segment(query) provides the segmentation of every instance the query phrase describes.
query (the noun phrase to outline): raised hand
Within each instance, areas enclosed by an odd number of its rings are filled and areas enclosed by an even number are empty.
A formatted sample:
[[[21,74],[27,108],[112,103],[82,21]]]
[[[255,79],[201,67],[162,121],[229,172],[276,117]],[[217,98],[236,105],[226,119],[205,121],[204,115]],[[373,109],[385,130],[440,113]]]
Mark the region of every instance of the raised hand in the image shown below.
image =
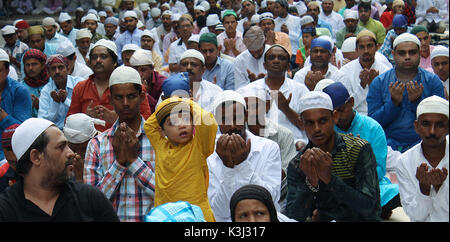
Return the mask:
[[[311,150],[314,161],[314,165],[317,173],[318,178],[324,182],[325,184],[329,184],[331,180],[331,173],[332,165],[333,163],[331,154],[322,150],[319,148],[314,147]]]
[[[232,168],[234,167],[233,159],[231,155],[231,153],[227,147],[228,145],[229,139],[229,135],[227,134],[222,134],[217,141],[216,146],[216,152],[222,161],[225,167]]]
[[[317,187],[319,183],[319,178],[318,178],[316,169],[313,163],[315,161],[313,157],[312,151],[311,149],[307,149],[302,155],[300,158],[299,168],[304,174],[307,178],[309,182],[312,186]]]
[[[247,142],[238,134],[233,134],[230,136],[230,140],[229,142],[231,149],[231,154],[233,161],[234,166],[238,165],[247,159],[249,152],[250,154],[251,142],[248,138]]]
[[[391,99],[394,104],[394,105],[399,106],[402,101],[403,97],[403,93],[405,89],[405,84],[400,81],[396,81],[398,82],[391,82],[389,85],[389,91],[391,95]]]
[[[410,102],[414,102],[418,100],[421,96],[424,88],[421,82],[420,84],[416,81],[410,81],[406,84],[406,88],[408,93],[408,99]]]

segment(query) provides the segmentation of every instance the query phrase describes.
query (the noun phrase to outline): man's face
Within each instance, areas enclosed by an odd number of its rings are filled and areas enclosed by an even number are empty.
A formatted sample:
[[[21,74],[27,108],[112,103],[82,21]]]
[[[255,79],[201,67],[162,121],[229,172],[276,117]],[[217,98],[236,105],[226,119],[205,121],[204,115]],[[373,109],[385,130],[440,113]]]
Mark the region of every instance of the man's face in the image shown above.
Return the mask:
[[[336,114],[338,120],[336,124],[338,127],[345,130],[350,127],[351,124],[353,120],[354,114],[353,112],[354,100],[353,98],[350,98],[346,103],[335,109],[334,113]]]
[[[199,48],[205,59],[205,62],[208,66],[208,64],[212,64],[216,63],[218,57],[220,53],[218,47],[214,44],[205,42],[200,44]]]
[[[248,16],[252,14],[255,14],[255,5],[249,2],[249,1],[245,1],[242,3],[242,7],[241,12],[242,16]]]
[[[230,0],[222,0],[221,3],[222,8],[225,9],[232,9],[232,1]],[[211,6],[213,6],[212,4]]]
[[[345,25],[348,31],[353,33],[354,32],[355,32],[358,22],[358,20],[356,19],[348,19],[344,20]]]
[[[364,23],[368,21],[370,17],[371,13],[371,9],[370,7],[366,8],[362,7],[359,7],[358,10],[359,15],[359,19]]]
[[[49,40],[51,39],[55,36],[57,28],[56,26],[45,26],[44,29],[44,33],[47,39]]]
[[[133,55],[135,51],[131,50],[126,50],[128,51],[123,51],[122,54],[122,61],[125,66],[131,66],[130,63],[130,59],[132,55]]]
[[[28,30],[26,29],[17,29],[16,31],[17,35],[20,40],[21,41],[25,43],[27,42],[28,36]]]
[[[127,30],[131,32],[135,30],[138,22],[138,20],[132,17],[126,17],[124,20],[124,21],[126,25]]]
[[[14,34],[3,35],[3,37],[5,41],[8,46],[14,46],[17,40],[17,36],[16,33],[12,33]]]
[[[33,78],[37,78],[42,71],[43,71],[45,67],[45,63],[41,63],[38,59],[33,58],[29,58],[25,60],[24,61],[24,70],[27,77]]]
[[[278,16],[285,16],[285,15],[287,12],[287,10],[278,3],[276,1],[273,8],[274,14],[276,14]]]
[[[165,29],[166,29],[170,28],[172,24],[171,17],[170,15],[164,15],[160,18],[162,19],[162,23]]]
[[[151,77],[153,73],[154,69],[155,68],[151,65],[142,65],[140,66],[136,66],[134,67],[139,73],[143,82],[143,84],[145,80],[146,82],[151,80]]]
[[[198,19],[199,16],[205,16],[205,12],[201,10],[197,9],[195,10],[194,11],[194,19]]]
[[[139,92],[133,83],[127,83],[125,84],[117,84],[110,87],[111,96],[110,97],[110,103],[113,107],[118,116],[120,121],[123,122],[134,120],[135,118],[140,116],[140,106],[141,102],[145,99],[145,92]]]
[[[45,41],[43,36],[39,34],[34,34],[29,36],[29,42],[30,48],[38,49],[42,51],[44,50],[45,46]]]
[[[245,137],[245,135],[246,113],[243,105],[239,103],[226,103],[219,106],[216,110],[216,115],[217,113],[216,119],[219,125],[219,128],[222,134],[228,134],[230,135],[234,133],[238,134],[242,137]]]
[[[347,8],[352,8],[355,4],[355,0],[345,0]]]
[[[270,19],[265,19],[261,21],[260,21],[259,25],[265,33],[269,31],[270,30],[272,30],[273,31],[275,27],[274,22]]]
[[[319,68],[322,68],[328,65],[331,55],[326,49],[319,47],[315,47],[311,49],[311,51],[310,56],[312,65]]]
[[[190,39],[188,38],[192,35],[193,27],[192,23],[188,20],[183,21],[179,22],[178,29],[179,35],[180,33],[181,38],[186,39]]]
[[[266,52],[266,54],[264,64],[264,66],[268,73],[271,72],[271,73],[280,72],[285,72],[288,70],[289,64],[289,54],[280,47],[274,47],[270,49]]]
[[[317,22],[318,16],[320,13],[320,8],[313,6],[309,7],[308,6],[306,14],[309,15]]]
[[[407,28],[399,27],[394,27],[394,30],[397,35],[397,36],[402,34],[406,32],[407,30]]]
[[[151,37],[147,36],[142,36],[141,39],[141,48],[143,49],[152,51],[153,47],[153,46],[155,42]]]
[[[72,28],[73,24],[72,26],[72,21],[69,20],[69,21],[64,22],[60,23],[60,26],[61,28],[64,33],[64,34],[68,35],[71,32]]]
[[[126,0],[128,1],[124,1],[123,4],[124,8],[127,10],[133,10],[134,6],[134,1],[132,1]]]
[[[105,27],[105,31],[108,36],[113,36],[115,33],[117,29],[117,26],[113,24],[105,24],[104,27]]]
[[[108,73],[112,73],[116,65],[116,64],[113,60],[106,47],[102,46],[96,46],[91,52],[89,62],[90,66],[94,73],[95,74]]]
[[[235,16],[231,15],[226,15],[228,16],[224,17],[223,24],[227,33],[232,33],[236,32],[237,22]]]
[[[327,13],[331,13],[332,9],[333,11],[334,4],[332,0],[326,0],[322,1],[322,8],[323,12]]]
[[[396,68],[402,69],[404,71],[409,71],[413,72],[417,71],[420,61],[420,55],[419,46],[416,44],[412,42],[404,42],[397,45],[393,52],[394,59],[396,64]]]
[[[8,76],[9,72],[9,68],[6,68],[5,65],[6,65],[4,61],[0,61],[0,83],[4,83],[4,82]]]
[[[52,126],[45,131],[47,136],[48,136],[49,142],[44,150],[43,155],[44,159],[43,164],[43,168],[45,168],[45,173],[42,178],[40,185],[44,187],[58,187],[68,181],[70,173],[72,172],[73,166],[70,157],[75,153],[69,148],[67,139],[65,137],[63,132],[56,127]]]
[[[430,46],[431,40],[430,35],[426,32],[420,32],[416,34],[417,38],[419,39],[421,43],[420,50],[429,54],[430,50]]]
[[[78,48],[81,52],[87,53],[90,47],[91,42],[89,41],[92,39],[88,38],[83,38],[76,40],[76,41]]]
[[[442,81],[446,81],[449,77],[449,57],[443,56],[437,56],[439,57],[434,57],[431,62],[432,62],[432,67],[435,74],[439,76],[439,77]]]
[[[97,22],[93,20],[85,20],[84,25],[85,23],[85,27],[89,29],[93,35],[96,31],[97,26]]]
[[[393,10],[394,14],[403,14],[403,12],[405,8],[405,6],[401,5],[395,5],[397,6],[393,7]]]
[[[417,133],[421,137],[423,145],[429,147],[439,147],[443,143],[445,144],[446,140],[446,136],[449,132],[449,120],[446,115],[435,113],[427,113],[419,116],[418,120],[414,121],[415,129]]]
[[[181,72],[188,72],[190,81],[193,82],[200,82],[202,79],[203,74],[205,70],[204,66],[200,60],[196,58],[186,58],[182,60],[181,59],[180,64]]]
[[[68,70],[68,69],[65,64],[61,63],[53,63],[48,67],[49,74],[58,86],[59,85],[65,86],[67,80]]]
[[[301,113],[302,120],[303,126],[309,140],[316,146],[321,146],[327,144],[332,139],[334,131],[334,121],[333,116],[331,111],[326,109],[310,109]]]
[[[377,50],[377,46],[375,42],[372,38],[368,36],[364,36],[359,39],[358,42],[356,50],[358,54],[358,55],[363,62],[373,62],[375,57],[375,54]]]

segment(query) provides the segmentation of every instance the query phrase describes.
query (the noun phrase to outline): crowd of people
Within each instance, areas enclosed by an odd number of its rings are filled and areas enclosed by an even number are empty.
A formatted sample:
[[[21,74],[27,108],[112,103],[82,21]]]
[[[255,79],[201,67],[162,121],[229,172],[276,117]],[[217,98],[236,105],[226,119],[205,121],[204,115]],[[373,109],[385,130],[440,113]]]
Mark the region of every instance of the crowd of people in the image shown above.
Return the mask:
[[[20,18],[0,29],[6,44],[0,48],[0,221],[119,221],[123,222],[164,221],[250,222],[357,221],[387,221],[395,208],[402,207],[411,221],[449,221],[449,193],[448,180],[449,158],[449,46],[432,45],[431,33],[444,33],[448,24],[448,0],[219,0],[71,0],[7,1],[8,8],[22,14],[47,14],[37,26]],[[393,174],[397,181],[392,182],[388,173]]]

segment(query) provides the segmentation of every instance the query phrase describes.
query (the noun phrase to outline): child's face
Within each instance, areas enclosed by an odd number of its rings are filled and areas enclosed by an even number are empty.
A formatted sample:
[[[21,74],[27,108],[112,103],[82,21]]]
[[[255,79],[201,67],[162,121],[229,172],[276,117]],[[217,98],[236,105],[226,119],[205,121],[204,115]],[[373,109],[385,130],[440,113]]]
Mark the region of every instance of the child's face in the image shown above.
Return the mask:
[[[303,33],[302,38],[302,39],[304,46],[305,46],[309,47],[311,44],[312,39],[313,39],[312,35],[309,33]]]
[[[176,145],[182,145],[186,144],[192,140],[193,134],[193,127],[192,120],[191,116],[189,112],[181,112],[177,114],[173,114],[169,115],[163,124],[163,129],[161,129],[161,135],[166,136],[170,142]]]

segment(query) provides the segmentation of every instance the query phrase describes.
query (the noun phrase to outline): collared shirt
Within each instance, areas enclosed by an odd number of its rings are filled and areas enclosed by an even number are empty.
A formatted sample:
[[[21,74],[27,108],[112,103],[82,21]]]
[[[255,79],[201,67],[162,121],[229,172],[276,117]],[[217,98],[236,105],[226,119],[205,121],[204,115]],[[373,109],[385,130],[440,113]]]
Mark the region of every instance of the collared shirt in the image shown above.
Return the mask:
[[[272,105],[268,111],[266,117],[272,121],[292,131],[294,138],[295,142],[301,141],[306,144],[308,140],[305,131],[298,129],[296,125],[292,124],[286,116],[282,111],[278,109],[276,102],[273,102]],[[289,103],[289,107],[295,111],[296,113],[300,113],[301,105],[299,101],[301,97],[308,92],[309,92],[306,86],[295,81],[289,78],[285,78],[285,79],[279,90],[287,98],[292,94],[291,102]],[[237,90],[237,92],[241,93],[248,90],[248,91],[262,89],[268,92],[272,91],[266,84],[265,78],[263,78],[253,82],[242,88]]]
[[[429,53],[430,53],[428,57],[426,58],[424,58],[421,54],[420,59],[419,67],[420,67],[427,70],[431,72],[433,72],[432,67],[431,58],[431,54],[435,47],[436,46],[430,45],[429,46]]]
[[[415,10],[416,15],[417,19],[416,20],[416,24],[423,22],[425,20],[431,23],[433,21],[437,23],[448,20],[448,1],[444,0],[431,0],[427,1],[417,1],[417,4]],[[432,12],[427,13],[427,10],[432,7],[434,7],[438,9],[438,13],[430,13]]]
[[[60,34],[70,40],[74,47],[77,46],[76,43],[76,34],[78,31],[78,29],[74,28],[72,28],[72,29],[67,36],[61,29],[61,33]]]
[[[236,30],[235,38],[235,47],[240,53],[244,52],[247,48],[244,43],[243,40],[243,35],[241,31]],[[227,52],[225,52],[225,48],[224,41],[226,39],[230,39],[225,31],[223,32],[217,36],[218,45],[221,46],[221,52],[230,56],[235,57],[236,57],[232,51],[230,50]]]
[[[222,161],[216,152],[208,157],[209,177],[208,197],[217,222],[231,222],[230,208],[229,207],[231,197],[236,190],[245,185],[252,184],[260,185],[266,188],[271,194],[276,209],[279,210],[278,201],[280,197],[281,181],[281,160],[280,151],[278,145],[273,141],[253,135],[252,133],[246,130],[247,140],[251,139],[251,148],[246,160],[232,168],[225,167]]]
[[[217,95],[221,93],[223,90],[217,85],[203,79],[200,82],[200,86],[196,93],[194,93],[194,98],[193,100],[197,103],[204,109],[209,112],[213,112],[213,108],[212,105]]]
[[[363,115],[368,115],[368,110],[366,98],[369,91],[369,84],[364,89],[361,85],[360,73],[364,70],[360,63],[359,57],[343,66],[343,67],[339,70],[347,75],[341,81],[345,86],[350,94],[354,99],[354,109]],[[383,64],[380,59],[375,56],[375,60],[370,69],[373,69],[379,72],[380,75],[392,68]]]
[[[235,90],[246,85],[250,83],[250,79],[248,77],[247,69],[253,73],[257,76],[261,73],[267,74],[267,70],[263,66],[264,60],[264,55],[270,47],[269,45],[265,45],[265,49],[263,55],[259,59],[255,59],[247,49],[239,55],[235,60],[234,66],[234,70]]]
[[[94,44],[101,39],[105,39],[107,40],[109,39],[105,36],[97,32],[96,32],[91,39],[91,43]]]
[[[41,118],[49,120],[56,124],[61,130],[64,126],[66,115],[71,103],[73,89],[78,82],[83,81],[83,79],[79,77],[68,75],[67,80],[66,88],[67,96],[64,102],[58,103],[54,101],[50,94],[54,90],[58,90],[57,86],[52,78],[50,78],[48,83],[45,85],[41,91],[39,99],[39,103],[38,118]]]
[[[344,26],[345,27],[336,32],[336,47],[340,49],[341,49],[342,45],[345,40],[345,35],[349,33],[350,33],[348,29]],[[365,28],[358,25],[357,25],[355,30],[353,33],[355,36],[360,32],[363,30],[365,30]]]
[[[112,127],[89,141],[86,152],[83,180],[87,184],[95,186],[111,201],[120,221],[143,221],[146,214],[150,211],[154,204],[155,182],[155,174],[154,170],[155,164],[155,152],[151,144],[144,131],[144,118],[141,118],[140,128],[136,136],[139,140],[139,145],[138,158],[130,164],[123,166],[117,162],[115,153],[112,145],[114,134],[119,126],[119,121],[116,121]]]
[[[316,193],[312,192],[306,183],[306,176],[299,167],[300,159],[305,150],[313,147],[312,143],[308,143],[304,150],[300,151],[296,157],[290,162],[287,175],[288,183],[288,187],[286,215],[291,218],[300,221],[305,221],[307,217],[311,216],[315,209],[319,209],[319,221],[379,221],[381,212],[378,178],[376,168],[376,161],[370,145],[367,141],[353,136],[343,134],[335,133],[335,143],[331,153],[333,162],[330,184],[326,184],[319,180],[319,191]]]
[[[233,63],[227,60],[220,57],[217,57],[216,63],[212,69],[205,68],[205,71],[203,75],[203,79],[208,80],[206,81],[213,82],[215,77],[216,79],[216,85],[217,85],[224,90],[234,90],[234,74],[233,70],[234,68]]]
[[[298,45],[298,41],[301,31],[300,19],[299,17],[288,14],[286,18],[277,17],[274,21],[275,25],[275,27],[274,31],[277,32],[281,32],[281,26],[284,24],[288,27],[289,31],[289,38],[291,42],[291,53],[296,53],[296,51],[299,47]]]
[[[361,21],[357,24],[371,31],[376,35],[377,43],[379,44],[383,44],[384,41],[386,36],[386,31],[382,23],[377,20],[373,19],[374,18],[369,18],[369,19],[365,24]]]
[[[70,40],[61,34],[60,34],[56,32],[53,38],[49,40],[47,39],[45,40],[46,42],[47,43],[55,45],[59,47],[60,45],[64,45],[65,42],[70,42]]]
[[[74,87],[72,97],[72,101],[68,111],[67,116],[77,113],[86,113],[87,108],[93,100],[92,107],[101,105],[113,111],[113,107],[110,103],[110,88],[108,87],[103,93],[101,97],[99,96],[94,79],[94,75],[91,75],[88,79],[80,82]],[[149,104],[145,98],[141,103],[140,108],[140,114],[146,119],[151,115]],[[95,125],[96,129],[102,132],[111,127],[114,124],[106,123],[106,126]],[[145,91],[143,87],[144,93]]]
[[[20,63],[22,63],[22,58],[24,54],[29,48],[29,46],[19,40],[17,40],[13,47],[9,47],[9,46],[5,44],[5,45],[1,47],[4,49],[7,54],[15,58]],[[18,75],[18,79],[16,80],[19,80],[23,79],[23,72],[21,72],[21,68],[20,68],[17,66],[13,65],[15,70]]]
[[[352,134],[361,138],[369,142],[371,146],[376,159],[377,164],[377,168],[378,179],[380,187],[380,205],[383,206],[386,204],[399,193],[398,184],[392,184],[386,176],[387,143],[384,131],[380,124],[373,119],[367,116],[362,115],[355,111],[354,112],[355,115],[350,126],[347,131],[343,131],[337,126],[335,126],[335,130],[340,133],[347,134]]]
[[[333,36],[333,38],[336,38],[336,32],[340,30],[345,27],[344,21],[343,17],[339,14],[333,11],[328,15],[326,15],[322,10],[319,15],[319,19],[321,19],[329,23],[334,31],[332,32]]]
[[[449,177],[448,175],[437,192],[433,185],[431,187],[429,196],[424,195],[420,190],[419,183],[416,177],[417,168],[423,163],[426,163],[430,170],[432,167],[424,156],[421,142],[401,155],[397,164],[396,171],[400,192],[401,204],[406,214],[412,221],[423,222],[449,222]],[[449,171],[449,137],[447,134],[446,138],[445,155],[436,167],[436,168],[441,169],[445,168]]]
[[[121,58],[122,48],[127,44],[135,44],[140,47],[141,45],[141,36],[143,32],[143,31],[137,28],[136,27],[133,31],[133,32],[128,31],[128,30],[124,32],[119,36],[115,42],[115,43],[117,47],[117,52],[119,56],[119,61],[121,62],[122,59]]]
[[[170,44],[169,51],[170,51],[169,54],[168,63],[171,64],[176,64],[180,62],[181,56],[187,49],[187,48],[182,39],[180,37],[180,39],[175,41]]]
[[[402,152],[407,149],[420,142],[420,136],[415,132],[414,123],[416,119],[416,112],[417,106],[424,98],[435,95],[445,98],[443,86],[438,76],[419,67],[417,75],[412,79],[424,87],[422,94],[416,101],[410,103],[406,87],[403,93],[402,101],[399,106],[394,105],[392,101],[389,89],[389,84],[394,83],[398,81],[396,74],[395,67],[378,76],[371,83],[367,97],[368,111],[369,116],[373,118],[382,125],[386,135],[388,145],[394,150],[398,150]]]
[[[345,74],[336,67],[330,63],[328,63],[328,69],[325,75],[326,80],[327,79],[331,79],[336,82],[343,82],[344,77],[345,79]],[[302,69],[296,72],[293,79],[301,84],[305,85],[305,78],[308,72],[311,71],[312,64],[308,64],[310,65],[305,65]]]

